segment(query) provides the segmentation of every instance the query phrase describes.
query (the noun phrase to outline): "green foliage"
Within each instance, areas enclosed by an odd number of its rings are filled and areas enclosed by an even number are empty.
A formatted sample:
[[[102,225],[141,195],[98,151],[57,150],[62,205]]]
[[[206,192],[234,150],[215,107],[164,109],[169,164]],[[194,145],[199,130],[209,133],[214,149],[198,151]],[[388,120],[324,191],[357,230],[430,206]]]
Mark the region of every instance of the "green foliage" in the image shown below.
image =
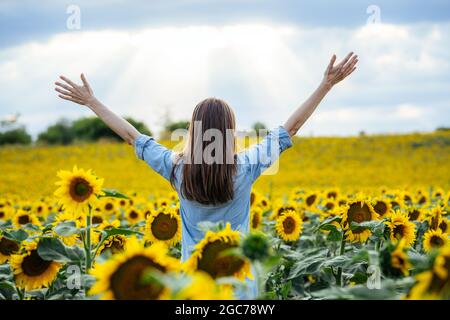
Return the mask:
[[[65,120],[61,120],[52,126],[48,127],[46,131],[38,135],[38,142],[49,144],[61,144],[65,145],[70,144],[75,141],[83,141],[90,142],[102,139],[107,139],[117,141],[122,141],[122,139],[114,132],[98,117],[84,117],[86,118],[81,118],[71,123]],[[152,135],[152,133],[144,123],[131,118],[126,118],[127,121],[137,129],[141,134]]]
[[[55,124],[48,127],[46,131],[39,134],[37,141],[42,143],[51,144],[58,144],[67,145],[73,142],[74,138],[74,134],[69,122],[65,120],[60,120]]]
[[[21,128],[12,129],[2,132],[0,132],[0,145],[13,144],[21,144],[26,145],[30,144],[32,140],[30,135],[27,132],[25,128],[21,127]]]
[[[170,122],[166,124],[164,130],[170,133],[178,129],[188,129],[190,121],[178,121],[176,122]]]
[[[96,141],[100,139],[108,139],[120,141],[123,140],[107,126],[100,118],[96,117],[87,117],[76,120],[72,125],[72,128],[75,139],[83,141]],[[130,118],[126,118],[138,131],[144,134],[151,135],[150,130],[143,123]]]

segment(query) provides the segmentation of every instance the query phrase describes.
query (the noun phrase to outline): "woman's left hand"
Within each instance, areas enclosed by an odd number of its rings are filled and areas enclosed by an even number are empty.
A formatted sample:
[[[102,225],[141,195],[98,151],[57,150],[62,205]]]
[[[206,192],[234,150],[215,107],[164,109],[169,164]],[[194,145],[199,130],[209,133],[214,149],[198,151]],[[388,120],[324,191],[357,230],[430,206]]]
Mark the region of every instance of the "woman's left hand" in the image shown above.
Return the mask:
[[[336,55],[333,55],[327,68],[324,74],[324,77],[322,83],[324,85],[329,89],[347,77],[356,69],[356,65],[358,61],[358,56],[351,52],[338,64],[334,65],[336,59]]]

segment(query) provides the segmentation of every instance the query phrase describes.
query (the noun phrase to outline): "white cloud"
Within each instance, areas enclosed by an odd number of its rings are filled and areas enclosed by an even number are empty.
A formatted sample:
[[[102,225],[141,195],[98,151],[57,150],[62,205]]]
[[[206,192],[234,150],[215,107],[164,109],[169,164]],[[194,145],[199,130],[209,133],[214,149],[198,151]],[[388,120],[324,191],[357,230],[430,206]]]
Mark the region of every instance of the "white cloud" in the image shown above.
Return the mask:
[[[262,120],[272,126],[282,123],[293,109],[315,88],[332,53],[342,56],[351,49],[360,55],[360,67],[351,79],[340,85],[326,100],[305,130],[326,134],[337,131],[346,134],[356,133],[360,130],[381,131],[409,130],[413,124],[424,131],[441,124],[442,117],[436,116],[436,112],[424,112],[425,102],[449,113],[448,106],[449,66],[450,51],[444,41],[450,34],[449,24],[393,25],[363,26],[357,29],[305,28],[263,24],[244,25],[144,28],[135,30],[80,32],[59,34],[44,42],[28,43],[3,50],[0,54],[0,115],[19,111],[25,116],[21,119],[35,132],[46,127],[49,122],[63,116],[75,117],[81,113],[82,108],[57,99],[52,84],[60,73],[76,79],[80,72],[85,72],[92,83],[97,96],[117,112],[143,119],[153,128],[158,128],[167,109],[175,119],[188,119],[195,104],[203,98],[213,95],[222,97],[235,107],[241,127],[247,127],[256,120]],[[387,115],[389,121],[376,121]]]

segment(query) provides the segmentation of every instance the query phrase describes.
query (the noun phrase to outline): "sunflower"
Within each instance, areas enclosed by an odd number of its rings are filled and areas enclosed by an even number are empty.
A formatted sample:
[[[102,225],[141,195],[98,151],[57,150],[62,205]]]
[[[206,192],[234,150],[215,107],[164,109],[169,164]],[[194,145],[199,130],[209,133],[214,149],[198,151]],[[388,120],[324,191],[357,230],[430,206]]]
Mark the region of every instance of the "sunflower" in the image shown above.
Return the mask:
[[[415,232],[415,224],[409,220],[407,213],[403,213],[398,210],[393,212],[389,220],[384,223],[389,227],[390,231],[390,238],[393,243],[397,243],[401,240],[404,240],[404,247],[410,247],[414,242],[416,237]]]
[[[159,197],[161,198],[158,198],[156,202],[157,206],[157,208],[161,208],[170,206],[171,204],[171,200],[167,199],[169,198],[163,197]]]
[[[32,205],[32,210],[36,215],[37,217],[41,217],[45,219],[46,219],[49,212],[48,211],[48,205],[46,202],[42,201],[38,201]]]
[[[176,272],[180,270],[180,265],[178,260],[167,255],[167,247],[162,243],[156,243],[149,247],[146,247],[134,237],[128,239],[123,252],[114,255],[103,264],[97,264],[90,272],[97,280],[89,292],[90,295],[100,295],[103,300],[148,300],[163,299],[167,297],[169,293],[169,289],[155,279],[152,281],[144,281],[148,272],[157,273],[161,273]]]
[[[117,202],[114,198],[108,197],[104,197],[106,198],[101,198],[98,205],[106,217],[111,217],[116,215],[117,213],[118,207]]]
[[[378,199],[374,199],[372,202],[373,208],[380,218],[386,217],[390,215],[392,207],[390,202],[380,198]]]
[[[259,207],[265,212],[269,210],[271,206],[271,204],[270,200],[266,197],[261,195],[261,196],[258,197],[257,201],[258,201],[256,205]]]
[[[344,231],[345,229],[345,236],[349,241],[354,242],[365,242],[370,236],[372,232],[368,229],[362,229],[362,228],[353,230],[352,231],[350,227],[352,222],[361,223],[367,221],[378,220],[378,215],[373,208],[370,202],[361,198],[357,198],[348,201],[346,205],[342,207],[341,212],[341,224]]]
[[[448,218],[444,217],[443,216],[440,220],[439,225],[438,223],[438,228],[442,230],[442,232],[449,233],[448,231],[450,230],[449,228],[450,224],[450,220]]]
[[[337,206],[337,204],[334,199],[330,200],[329,199],[323,202],[323,211],[328,212],[332,212]]]
[[[0,236],[0,264],[2,264],[8,261],[12,255],[18,252],[20,248],[20,245],[16,241]]]
[[[394,198],[390,199],[390,204],[392,209],[395,210],[399,210],[405,207],[404,201],[402,197],[398,195],[397,194]]]
[[[392,252],[391,253],[391,266],[395,269],[402,273],[405,277],[409,275],[409,271],[412,267],[411,263],[409,261],[408,255],[406,254],[404,249],[405,247],[405,241],[401,240],[397,246],[397,248]]]
[[[418,274],[415,278],[416,282],[409,292],[408,299],[415,300],[423,299],[436,300],[440,299],[445,300],[450,300],[450,245],[441,248],[437,256],[434,260],[432,269]]]
[[[224,229],[214,232],[210,230],[206,233],[204,238],[196,245],[194,250],[189,259],[185,262],[184,267],[188,273],[192,273],[198,270],[208,273],[212,278],[216,279],[222,277],[226,277],[233,276],[243,281],[246,277],[253,278],[251,273],[249,260],[240,255],[228,252],[238,247],[240,242],[240,233],[231,229],[230,223],[227,223]]]
[[[421,208],[411,207],[407,209],[408,216],[410,221],[419,221],[421,220],[423,215],[423,211]]]
[[[271,220],[276,220],[281,216],[287,211],[293,211],[297,212],[298,207],[293,203],[292,202],[285,204],[282,202],[280,202],[280,203],[274,206],[272,213],[269,218]]]
[[[125,236],[120,234],[116,234],[109,237],[103,241],[98,250],[98,253],[101,254],[105,252],[109,252],[112,254],[116,254],[124,251],[128,238]],[[97,242],[100,241],[100,235],[99,233],[97,240]]]
[[[416,197],[416,200],[417,204],[425,206],[428,202],[428,198],[425,193],[423,194],[421,194]]]
[[[336,189],[331,189],[329,190],[328,190],[324,193],[326,198],[328,199],[332,199],[336,200],[337,199],[339,195],[339,191]]]
[[[5,221],[9,220],[12,215],[13,215],[14,209],[8,206],[4,206],[0,208],[0,221]]]
[[[49,286],[55,279],[61,267],[61,264],[55,261],[42,259],[39,255],[37,250],[38,242],[28,242],[24,247],[25,252],[21,254],[13,254],[10,259],[10,264],[14,274],[15,282],[17,286],[26,290],[31,290]]]
[[[92,224],[94,225],[98,225],[102,224],[105,220],[103,215],[101,211],[94,211],[91,218],[92,220]]]
[[[19,209],[15,214],[12,220],[12,221],[14,225],[18,229],[27,224],[32,224],[37,226],[40,225],[39,219],[33,213]]]
[[[300,236],[302,229],[302,220],[296,212],[292,210],[289,210],[284,212],[282,216],[277,219],[275,228],[278,235],[280,237],[285,241],[289,242],[298,240]]]
[[[190,281],[185,284],[181,289],[173,294],[171,298],[174,300],[230,300],[234,298],[233,293],[232,286],[228,285],[218,285],[214,280],[207,272],[197,271],[190,276]]]
[[[125,212],[125,217],[131,225],[135,224],[142,220],[144,216],[141,210],[133,206],[130,206]]]
[[[434,198],[443,198],[445,194],[444,190],[441,188],[437,188],[437,189],[433,191],[432,196]]]
[[[263,213],[261,208],[255,207],[250,210],[250,224],[251,230],[258,230],[261,228],[263,219]]]
[[[318,194],[315,192],[311,192],[307,194],[306,194],[303,199],[304,203],[303,201],[304,206],[310,210],[314,210],[316,209],[315,206],[318,202],[319,198]]]
[[[156,242],[163,242],[170,246],[178,243],[181,239],[181,220],[180,216],[176,213],[174,209],[166,207],[159,210],[155,210],[148,216],[146,220],[145,233],[145,239],[153,243]]]
[[[102,190],[102,187],[104,180],[97,177],[89,170],[86,171],[75,166],[72,171],[66,171],[62,170],[58,172],[58,176],[61,180],[55,183],[58,187],[54,194],[59,198],[59,202],[63,205],[64,209],[72,212],[81,213],[87,213],[90,204],[94,208],[98,201],[97,197],[104,194]]]
[[[424,251],[428,253],[432,251],[434,249],[439,248],[445,246],[450,243],[449,238],[449,234],[445,233],[443,233],[441,229],[435,229],[437,230],[430,229],[424,234],[423,241],[423,245]]]

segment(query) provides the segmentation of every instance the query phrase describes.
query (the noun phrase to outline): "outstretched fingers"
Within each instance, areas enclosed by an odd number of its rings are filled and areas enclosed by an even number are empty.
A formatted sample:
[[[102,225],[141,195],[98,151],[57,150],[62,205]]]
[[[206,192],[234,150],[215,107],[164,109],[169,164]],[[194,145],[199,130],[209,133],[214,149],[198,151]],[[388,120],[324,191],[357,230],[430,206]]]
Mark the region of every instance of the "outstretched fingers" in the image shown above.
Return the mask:
[[[92,92],[92,90],[84,74],[82,72],[81,76],[80,76],[84,86],[88,89],[89,92]]]
[[[330,60],[329,65],[328,65],[326,70],[326,74],[329,74],[333,68],[334,64],[336,60],[336,56],[334,53],[332,57]]]
[[[60,76],[60,80],[61,79],[71,86],[71,87],[75,89],[76,87],[77,89],[77,85],[69,79],[63,76]]]
[[[83,101],[72,96],[62,95],[64,94],[59,94],[58,96],[63,99],[66,100],[74,102],[79,104],[84,105],[84,102]]]
[[[357,55],[355,55],[343,66],[342,73],[345,75],[353,69],[357,63],[358,62],[358,58]]]
[[[64,95],[69,96],[74,96],[74,93],[69,91],[64,90],[57,87],[56,86],[55,91],[56,91]]]
[[[351,52],[336,66],[342,67],[346,64],[353,55],[355,53]]]

